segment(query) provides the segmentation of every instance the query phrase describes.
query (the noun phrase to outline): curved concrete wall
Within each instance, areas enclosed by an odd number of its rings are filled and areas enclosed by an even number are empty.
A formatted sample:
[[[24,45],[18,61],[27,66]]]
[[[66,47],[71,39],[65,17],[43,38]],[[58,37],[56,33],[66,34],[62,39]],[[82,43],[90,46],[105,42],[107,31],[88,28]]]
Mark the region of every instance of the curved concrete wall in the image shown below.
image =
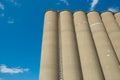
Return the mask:
[[[120,28],[115,19],[112,13],[113,12],[105,12],[101,14],[103,22],[105,26],[107,32],[111,41],[115,51],[118,58],[120,64]]]
[[[45,15],[44,26],[43,38],[42,47],[41,60],[41,64],[40,69],[41,67],[40,72],[40,80],[58,80],[58,32],[57,28],[58,30],[57,23],[58,23],[57,20],[57,12],[53,11],[48,11],[48,13],[47,11]]]
[[[45,13],[44,28],[43,35],[42,48],[41,57],[40,72],[40,76],[39,80],[120,80],[120,29],[120,16],[119,12],[114,15],[110,12],[105,12],[101,14],[95,11],[90,12],[86,13],[82,11],[78,11],[73,14],[69,11],[55,12],[57,11],[50,10]]]
[[[109,39],[108,37],[105,29],[99,14],[98,12],[92,12],[88,13],[88,18],[90,26],[91,31],[94,39],[95,45],[97,50],[101,65],[103,70],[103,75],[104,73],[105,80],[120,80],[120,73],[119,64],[115,55],[115,53],[113,49]]]
[[[120,26],[120,11],[119,13],[115,13],[115,15],[114,15],[118,24],[119,24],[119,28]]]
[[[95,49],[94,42],[93,44],[92,36],[90,31],[89,26],[86,15],[85,13],[81,11],[78,11],[74,13],[74,19],[75,29],[77,37],[77,41],[78,45],[80,58],[82,69],[83,75],[83,79],[86,80],[103,80],[103,78],[102,71],[101,71],[99,62],[97,57],[97,53]]]
[[[62,66],[63,74],[62,72],[63,76],[63,80],[82,80],[80,67],[79,58],[77,46],[76,39],[74,31],[74,26],[72,18],[72,13],[68,11],[63,11],[61,12],[60,13],[60,24],[61,40],[61,48],[62,52],[61,50],[62,58]]]

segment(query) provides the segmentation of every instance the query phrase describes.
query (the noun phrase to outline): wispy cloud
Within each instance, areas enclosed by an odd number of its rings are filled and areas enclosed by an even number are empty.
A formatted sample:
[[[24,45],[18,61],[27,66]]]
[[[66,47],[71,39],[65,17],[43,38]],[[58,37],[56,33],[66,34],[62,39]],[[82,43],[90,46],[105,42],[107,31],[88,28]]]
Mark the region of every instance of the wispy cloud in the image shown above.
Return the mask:
[[[20,7],[22,5],[16,1],[18,0],[5,0],[8,2],[14,5],[15,6]]]
[[[23,69],[25,68],[18,68],[20,67],[14,68],[9,68],[5,65],[1,65],[0,68],[0,72],[3,73],[15,74],[27,72],[30,70],[27,68]]]
[[[69,4],[68,0],[59,0],[68,6]]]
[[[115,12],[116,12],[120,11],[118,7],[112,7],[107,9],[110,11]]]
[[[13,18],[12,17],[8,17],[8,19],[7,23],[10,24],[14,24],[15,22]]]
[[[0,9],[3,10],[5,9],[4,5],[0,2]]]
[[[8,5],[12,5],[16,7],[20,7],[22,5],[16,1],[18,0],[6,0],[4,1],[10,4]],[[4,9],[5,11],[6,5],[4,5],[4,4],[0,2],[0,10],[2,10],[2,12],[0,14],[0,18],[5,16]],[[14,19],[8,17],[8,19],[7,23],[12,24],[14,23]]]
[[[8,24],[14,24],[14,20],[8,20]]]
[[[0,10],[2,10],[2,12],[0,14],[0,18],[5,16],[5,14],[3,12],[5,8],[5,7],[0,1]]]
[[[99,0],[92,0],[91,5],[91,6],[90,10],[94,10],[95,6],[98,4]]]

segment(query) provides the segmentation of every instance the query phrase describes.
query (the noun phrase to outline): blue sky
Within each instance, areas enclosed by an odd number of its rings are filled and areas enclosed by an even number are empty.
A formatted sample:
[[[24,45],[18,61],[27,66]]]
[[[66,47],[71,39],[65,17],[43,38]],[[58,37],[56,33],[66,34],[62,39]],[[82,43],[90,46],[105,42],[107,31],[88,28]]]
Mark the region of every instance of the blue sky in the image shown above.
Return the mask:
[[[0,0],[0,80],[38,80],[39,72],[40,58],[42,38],[44,16],[44,12],[47,10],[52,9],[59,11],[64,10],[70,10],[74,12],[74,11],[81,10],[88,12],[92,10],[96,10],[102,12],[108,10],[112,10],[110,11],[116,12],[120,11],[120,0]]]

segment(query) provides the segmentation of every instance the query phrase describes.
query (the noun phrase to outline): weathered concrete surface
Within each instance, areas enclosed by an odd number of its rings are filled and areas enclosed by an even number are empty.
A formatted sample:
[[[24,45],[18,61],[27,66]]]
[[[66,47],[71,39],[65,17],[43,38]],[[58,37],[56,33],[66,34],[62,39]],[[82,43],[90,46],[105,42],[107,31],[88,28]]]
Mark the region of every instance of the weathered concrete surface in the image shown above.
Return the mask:
[[[115,13],[113,16],[112,12],[105,12],[101,14],[95,11],[94,11],[87,13],[80,11],[74,12],[74,14],[69,11],[65,11],[57,12],[52,10],[45,12],[44,28],[42,46],[40,70],[40,76],[39,80],[120,80],[120,13]]]
[[[58,32],[57,28],[58,30],[57,23],[58,25],[57,18],[57,12],[53,11],[48,11],[48,13],[47,11],[45,15],[44,28],[43,36],[42,49],[41,58],[40,73],[40,78],[38,79],[43,80],[58,80],[59,76],[58,78],[58,63],[59,65],[58,60]]]
[[[120,26],[120,12],[116,13],[114,14],[116,15],[114,15],[118,24],[119,24],[119,28]]]
[[[113,49],[109,39],[108,37],[105,29],[100,16],[98,12],[93,11],[93,12],[88,13],[88,18],[90,26],[90,27],[93,37],[95,44],[98,54],[99,58],[102,68],[105,79],[106,80],[120,80],[120,71],[119,64],[115,55],[115,53]]]
[[[79,57],[77,45],[76,40],[74,29],[74,26],[72,17],[72,13],[68,11],[63,11],[61,12],[60,13],[60,23],[61,39],[61,48],[62,52],[61,50],[62,58],[62,64],[63,74],[62,72],[63,76],[63,80],[82,80],[81,74],[81,70],[80,66]]]
[[[114,16],[113,16],[112,12],[105,12],[101,14],[102,18],[104,24],[109,37],[115,51],[118,58],[120,64],[120,28],[117,22],[116,21]]]
[[[75,28],[77,39],[78,46],[80,58],[82,68],[83,76],[84,80],[103,80],[103,76],[102,71],[101,71],[99,62],[97,54],[93,41],[89,26],[86,15],[83,11],[78,11],[74,13],[74,20]]]

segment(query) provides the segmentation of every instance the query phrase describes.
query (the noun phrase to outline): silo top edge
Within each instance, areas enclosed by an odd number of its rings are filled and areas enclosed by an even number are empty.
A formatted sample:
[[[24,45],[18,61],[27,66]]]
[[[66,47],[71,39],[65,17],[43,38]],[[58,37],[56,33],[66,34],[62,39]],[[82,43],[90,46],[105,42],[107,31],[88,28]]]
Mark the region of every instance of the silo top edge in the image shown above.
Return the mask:
[[[45,11],[45,15],[47,12],[56,12],[57,14],[57,11],[55,10],[49,10]]]
[[[101,14],[100,12],[94,10],[89,12],[88,11],[87,15],[94,13]]]
[[[78,10],[74,12],[73,12],[69,10],[62,10],[60,11],[54,10],[50,9],[52,10],[46,10],[45,13],[50,12],[48,11],[56,12],[60,13],[66,11],[74,14],[80,11],[86,13],[96,12],[102,14],[109,12],[113,14],[119,14],[120,12],[113,12],[109,10],[107,11],[101,12],[94,10],[87,12],[86,12],[82,10]]]
[[[119,15],[120,13],[120,12],[116,12],[115,15]]]
[[[61,12],[68,11],[66,12],[71,12],[72,14],[72,11],[68,10],[63,10],[59,12]]]
[[[82,10],[78,10],[73,13],[77,12],[82,11],[80,12],[85,12],[86,14],[86,12]]]
[[[114,14],[114,12],[107,10],[109,11],[102,12],[101,15],[103,15],[107,13],[111,13]]]
[[[77,10],[79,11],[76,11],[72,14],[75,15],[80,12],[84,13],[85,15],[86,13],[86,12],[82,10]]]
[[[101,13],[95,10],[92,10],[87,13],[89,13],[94,12]]]
[[[72,13],[72,12],[68,10],[64,10],[59,12],[60,14],[66,12],[73,14]]]

